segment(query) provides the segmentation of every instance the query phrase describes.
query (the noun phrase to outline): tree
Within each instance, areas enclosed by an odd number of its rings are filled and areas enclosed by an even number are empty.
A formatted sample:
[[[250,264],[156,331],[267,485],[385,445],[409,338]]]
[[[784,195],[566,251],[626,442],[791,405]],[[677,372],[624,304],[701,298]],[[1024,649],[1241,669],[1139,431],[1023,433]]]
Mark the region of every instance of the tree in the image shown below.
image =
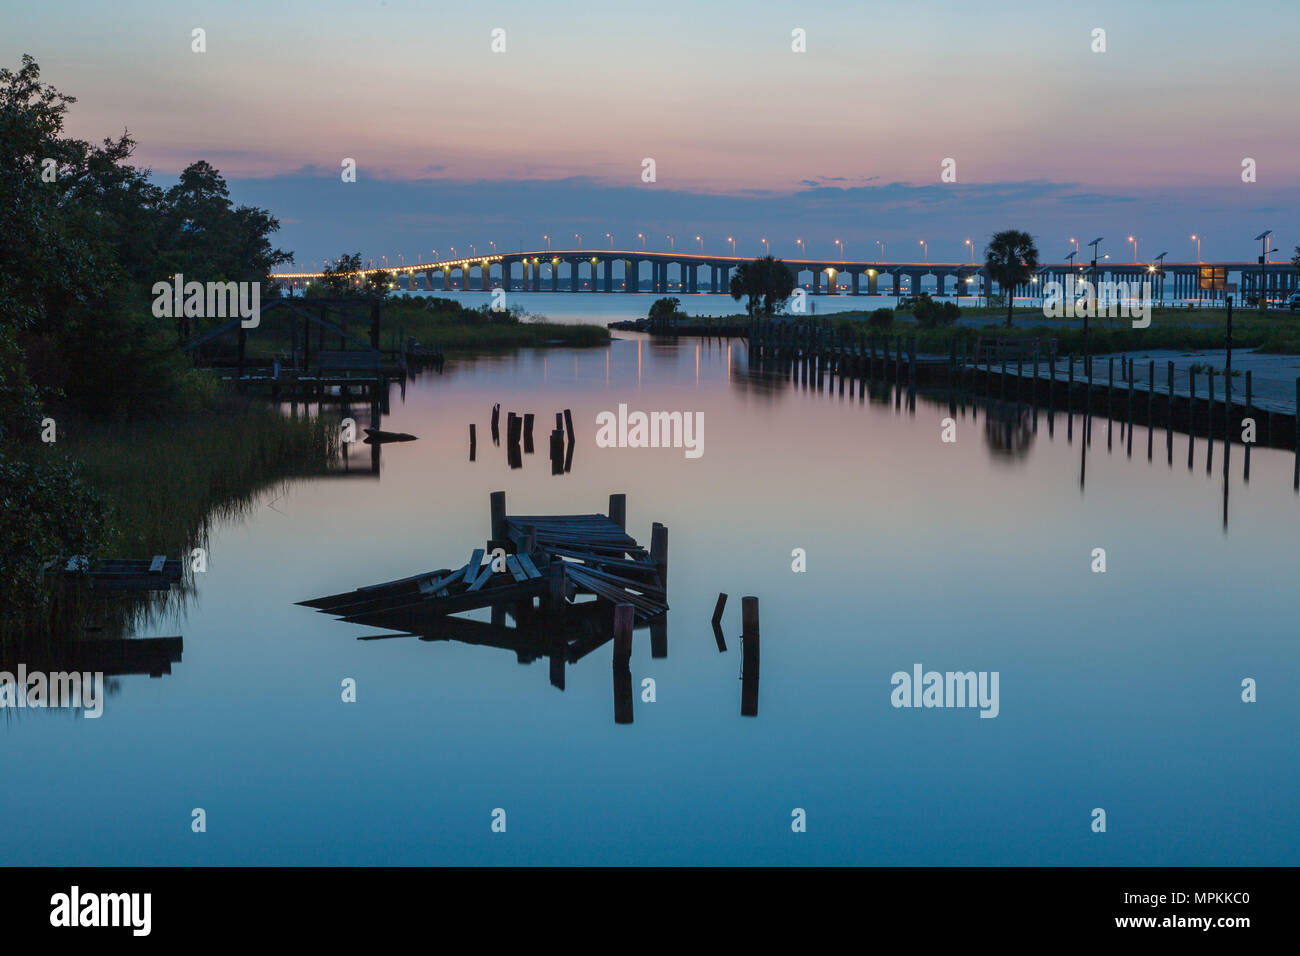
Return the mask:
[[[322,273],[322,283],[331,296],[345,296],[355,294],[357,287],[355,279],[348,273],[359,273],[362,269],[360,252],[351,254],[342,254],[336,261],[332,268],[326,263]]]
[[[383,270],[366,274],[363,281],[362,289],[367,295],[385,296],[391,291],[394,280],[393,273]],[[356,261],[359,267],[359,254]]]
[[[738,301],[744,296],[748,296],[746,310],[749,315],[773,315],[793,292],[795,287],[795,274],[782,262],[769,255],[738,266],[730,281],[730,293],[733,299]]]
[[[662,297],[654,302],[649,309],[648,318],[652,328],[666,328],[683,316],[680,306],[680,299],[676,297]]]
[[[1008,230],[994,234],[985,250],[985,266],[992,279],[998,282],[1007,299],[1007,326],[1012,327],[1013,295],[1015,287],[1027,282],[1038,269],[1038,252],[1030,235],[1019,230]]]

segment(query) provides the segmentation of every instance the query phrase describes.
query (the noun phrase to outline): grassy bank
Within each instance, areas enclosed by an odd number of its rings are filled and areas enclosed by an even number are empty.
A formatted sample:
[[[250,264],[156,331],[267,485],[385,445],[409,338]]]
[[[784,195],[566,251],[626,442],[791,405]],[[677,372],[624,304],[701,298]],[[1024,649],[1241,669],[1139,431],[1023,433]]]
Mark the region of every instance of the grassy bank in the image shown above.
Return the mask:
[[[204,410],[145,421],[110,422],[70,421],[61,430],[59,445],[64,452],[81,462],[84,479],[108,503],[113,556],[147,557],[161,552],[175,558],[205,544],[212,522],[243,513],[259,492],[288,478],[323,473],[338,451],[338,427],[327,420],[287,417],[267,404],[223,394]]]
[[[609,331],[601,325],[548,323],[543,317],[529,314],[516,308],[495,312],[486,307],[469,308],[447,297],[404,295],[388,295],[382,302],[380,337],[381,348],[390,348],[406,339],[413,339],[422,345],[441,347],[445,352],[467,353],[497,351],[522,347],[595,347],[607,345],[610,340]],[[266,327],[248,336],[248,354],[253,357],[268,358],[291,348],[288,329],[280,321],[268,320]],[[357,318],[348,330],[362,339],[369,339],[368,319]],[[310,309],[313,303],[310,297],[298,301]]]
[[[1188,351],[1223,349],[1226,330],[1226,310],[1195,309],[1153,309],[1150,327],[1135,330],[1128,319],[1094,318],[1089,323],[1088,349],[1092,354],[1161,349]],[[1083,333],[1081,321],[1069,326],[1045,323],[1040,310],[1017,311],[1012,328],[1005,326],[1005,310],[962,308],[958,323],[930,328],[920,327],[907,312],[898,312],[886,335],[916,335],[918,351],[944,354],[955,339],[959,347],[978,338],[1056,338],[1059,353],[1083,352]],[[1300,317],[1277,312],[1262,314],[1254,310],[1238,309],[1233,312],[1233,343],[1235,348],[1252,348],[1272,354],[1300,355]],[[846,332],[875,332],[866,324],[869,312],[852,310],[806,317]],[[743,315],[710,321],[746,323],[748,317]]]

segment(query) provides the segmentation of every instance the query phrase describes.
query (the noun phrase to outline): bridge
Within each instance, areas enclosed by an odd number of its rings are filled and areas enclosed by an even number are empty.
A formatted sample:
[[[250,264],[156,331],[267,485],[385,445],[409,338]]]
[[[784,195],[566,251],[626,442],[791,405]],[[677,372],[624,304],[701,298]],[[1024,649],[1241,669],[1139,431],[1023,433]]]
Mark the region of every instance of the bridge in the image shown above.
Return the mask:
[[[359,283],[368,275],[388,273],[401,288],[434,291],[436,277],[443,291],[490,291],[494,288],[521,292],[670,293],[728,293],[732,270],[754,258],[694,253],[578,249],[501,253],[361,270],[350,275]],[[1016,296],[1038,297],[1047,282],[1065,282],[1070,275],[1096,282],[1152,282],[1154,298],[1212,298],[1231,292],[1253,294],[1262,288],[1267,297],[1280,297],[1296,290],[1299,274],[1292,263],[1222,262],[1137,263],[1123,264],[1107,259],[1094,271],[1088,266],[1068,263],[1042,264],[1031,281],[1013,291]],[[796,275],[797,285],[808,288],[812,294],[915,294],[923,290],[938,295],[987,295],[992,285],[986,268],[978,263],[851,261],[832,259],[781,259]],[[325,273],[296,271],[273,274],[270,279],[288,288],[326,277]]]

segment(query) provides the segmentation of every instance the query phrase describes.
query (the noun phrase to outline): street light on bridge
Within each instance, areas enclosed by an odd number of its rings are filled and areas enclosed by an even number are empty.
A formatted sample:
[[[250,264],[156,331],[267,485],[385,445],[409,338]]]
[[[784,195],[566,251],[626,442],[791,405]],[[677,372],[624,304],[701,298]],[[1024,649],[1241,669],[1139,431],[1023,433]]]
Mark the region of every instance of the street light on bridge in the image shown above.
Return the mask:
[[[574,235],[577,240],[578,244],[578,249],[581,250],[582,237],[580,233],[575,233]]]
[[[643,233],[638,233],[636,237],[641,240],[643,251],[645,250],[645,237]]]
[[[804,240],[800,239],[796,239],[796,242],[799,246],[801,250],[801,257],[807,256],[806,255]]]
[[[762,237],[760,241],[764,244],[765,250],[765,255],[770,255],[770,245],[769,240]]]
[[[546,242],[547,248],[548,253],[551,247],[550,244],[550,235],[544,235],[543,237]]]
[[[614,238],[612,233],[607,232],[605,235],[609,242],[609,246],[612,251],[613,248]]]
[[[735,242],[734,237],[728,237],[727,240],[731,245],[731,253],[734,258],[735,255]]]
[[[1138,239],[1133,236],[1128,236],[1126,240],[1133,244],[1133,263],[1137,264],[1138,260],[1137,256],[1138,246]]]
[[[844,245],[840,239],[835,239],[834,244],[838,246],[840,251],[840,255],[841,261],[844,261]]]
[[[968,246],[970,250],[971,262],[972,266],[974,263],[974,250],[973,243],[971,239],[967,238],[964,242],[966,246]]]
[[[666,237],[670,243],[670,251],[675,249],[675,237],[672,235],[666,235]]]
[[[1196,243],[1197,249],[1197,259],[1198,265],[1201,261],[1201,239],[1204,237],[1197,234],[1191,234],[1190,239]]]
[[[495,242],[490,240],[489,243],[492,248],[493,254],[495,255],[497,251]]]
[[[928,263],[928,246],[925,240],[918,240],[923,248],[924,262]]]
[[[876,239],[875,244],[880,248],[880,257],[877,261],[884,261],[885,255],[886,243]]]

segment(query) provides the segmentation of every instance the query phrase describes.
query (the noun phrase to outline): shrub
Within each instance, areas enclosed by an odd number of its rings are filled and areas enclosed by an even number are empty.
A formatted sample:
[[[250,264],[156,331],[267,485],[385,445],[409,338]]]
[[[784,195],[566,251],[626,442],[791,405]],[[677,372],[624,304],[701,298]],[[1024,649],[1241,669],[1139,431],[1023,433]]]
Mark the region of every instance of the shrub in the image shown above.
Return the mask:
[[[887,330],[892,326],[894,319],[894,314],[891,309],[882,307],[873,311],[867,319],[867,323],[870,328],[874,330]]]

